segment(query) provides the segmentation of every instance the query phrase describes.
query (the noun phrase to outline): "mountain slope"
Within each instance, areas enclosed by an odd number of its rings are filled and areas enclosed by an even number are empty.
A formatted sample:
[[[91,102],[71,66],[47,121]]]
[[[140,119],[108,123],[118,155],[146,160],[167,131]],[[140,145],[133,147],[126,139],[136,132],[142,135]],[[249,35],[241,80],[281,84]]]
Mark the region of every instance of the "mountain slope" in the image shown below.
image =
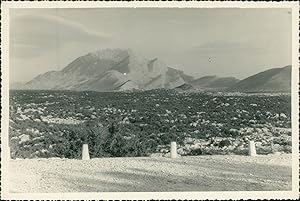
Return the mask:
[[[267,70],[251,76],[243,80],[242,80],[233,86],[229,89],[230,91],[249,92],[291,92],[291,67],[290,65],[282,68],[276,68]]]
[[[179,87],[179,90],[190,90],[188,88],[199,91],[229,91],[252,92],[290,92],[291,88],[291,66],[287,66],[283,68],[277,68],[268,70],[249,77],[241,81],[233,77],[228,77],[206,76],[196,79],[191,76],[185,74],[183,71],[172,68],[168,66],[158,58],[145,58],[135,53],[129,49],[103,49],[77,58],[60,71],[50,71],[36,77],[22,86],[18,85],[12,85],[13,88],[21,89],[40,90],[74,90],[81,91],[85,90],[100,91],[109,91],[130,90],[134,89],[143,90],[148,90],[160,88],[169,89],[173,89]],[[185,84],[193,86],[191,87],[185,86]]]
[[[24,85],[23,89],[69,90],[79,90],[108,91],[120,90],[143,89],[168,88],[173,88],[179,86],[192,79],[192,77],[184,74],[184,72],[168,67],[167,65],[157,58],[151,59],[147,59],[141,56],[138,56],[129,49],[104,49],[80,57],[76,59],[60,71],[51,71],[38,76]]]
[[[154,89],[161,88],[171,89],[175,88],[184,84],[191,79],[190,76],[184,74],[183,71],[178,70],[168,67],[167,68],[165,72],[163,72],[149,81],[149,82],[145,84],[144,88],[148,90],[150,89]]]
[[[11,82],[13,83],[9,83],[9,89],[21,89],[22,88],[24,83],[20,82]]]
[[[194,87],[190,84],[185,83],[185,84],[179,86],[175,88],[175,90],[180,91],[190,91],[194,90]]]
[[[237,83],[239,80],[233,77],[226,77],[208,76],[203,76],[205,77],[201,77],[192,81],[191,84],[193,87],[199,90],[205,90],[212,91],[210,90],[217,91],[221,91],[230,87]]]

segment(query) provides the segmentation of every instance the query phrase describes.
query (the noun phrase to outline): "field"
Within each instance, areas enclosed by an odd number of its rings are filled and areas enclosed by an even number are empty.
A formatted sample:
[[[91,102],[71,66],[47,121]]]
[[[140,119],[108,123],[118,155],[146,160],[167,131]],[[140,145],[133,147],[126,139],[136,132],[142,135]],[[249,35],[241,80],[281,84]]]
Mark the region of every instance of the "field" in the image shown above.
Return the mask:
[[[250,95],[240,94],[180,93],[173,90],[154,90],[142,92],[105,92],[39,91],[10,91],[10,108],[9,133],[12,158],[47,158],[51,157],[72,158],[80,158],[82,143],[88,143],[91,157],[149,156],[155,154],[159,156],[168,156],[170,141],[176,141],[178,145],[178,151],[179,155],[246,154],[249,140],[255,140],[258,154],[266,154],[280,152],[291,153],[291,95]]]

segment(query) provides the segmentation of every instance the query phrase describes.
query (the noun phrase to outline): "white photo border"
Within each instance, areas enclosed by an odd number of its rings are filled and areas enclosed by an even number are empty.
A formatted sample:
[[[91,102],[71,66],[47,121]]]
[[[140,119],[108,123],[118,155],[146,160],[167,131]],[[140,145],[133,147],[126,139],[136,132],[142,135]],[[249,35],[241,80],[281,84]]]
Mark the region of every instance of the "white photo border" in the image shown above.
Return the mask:
[[[200,2],[196,1],[182,2],[159,2],[151,1],[143,2],[139,1],[121,2],[107,2],[85,1],[61,1],[15,2],[2,2],[1,5],[1,94],[1,105],[2,109],[1,114],[1,196],[3,200],[17,199],[26,200],[57,199],[63,200],[68,199],[72,200],[75,199],[115,199],[119,200],[124,199],[128,200],[135,199],[215,199],[295,199],[299,198],[299,103],[299,97],[298,95],[299,85],[299,2],[263,2],[221,1],[210,1]],[[293,174],[292,181],[292,191],[241,191],[237,192],[233,191],[197,192],[127,192],[75,193],[9,193],[9,161],[8,134],[9,112],[9,9],[12,8],[146,8],[144,7],[153,8],[291,8],[292,12],[292,106],[292,158],[293,162],[292,167]]]

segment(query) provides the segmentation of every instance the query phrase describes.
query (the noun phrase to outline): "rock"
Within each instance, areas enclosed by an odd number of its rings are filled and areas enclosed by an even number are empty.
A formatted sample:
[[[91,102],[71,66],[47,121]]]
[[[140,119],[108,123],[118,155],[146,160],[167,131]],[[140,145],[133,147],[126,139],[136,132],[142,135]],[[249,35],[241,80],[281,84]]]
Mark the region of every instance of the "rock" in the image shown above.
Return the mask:
[[[168,157],[169,159],[171,155],[170,152],[165,154],[164,153],[163,157]]]
[[[185,138],[185,143],[188,144],[194,144],[195,139],[193,138],[187,137],[189,138]]]
[[[255,143],[257,147],[261,147],[262,146],[262,142],[257,142]]]
[[[273,144],[272,148],[277,151],[279,150],[281,146],[278,144]]]
[[[191,146],[192,145],[186,144],[185,143],[184,149],[186,150],[190,150]]]
[[[18,141],[19,139],[20,138],[16,136],[14,137],[13,137],[9,140],[14,141]]]
[[[164,148],[165,149],[161,149],[160,151],[161,153],[165,153],[169,152],[169,150]]]
[[[285,143],[289,146],[292,146],[292,142],[293,141],[289,140]]]
[[[230,150],[231,151],[235,149],[235,148],[236,147],[231,145],[227,147],[229,151]]]
[[[262,143],[261,145],[263,146],[268,144],[266,140],[262,140],[261,144]]]
[[[285,153],[292,153],[292,146],[287,145],[283,147],[285,148],[284,149]]]
[[[284,118],[287,118],[287,116],[283,113],[282,114],[281,112],[280,117]]]
[[[150,153],[150,158],[163,157],[163,154],[161,153],[152,153],[151,155]]]
[[[161,155],[164,157],[170,158],[171,156],[170,152],[165,154]],[[177,151],[177,158],[180,158],[181,156]]]
[[[44,153],[49,153],[49,151],[45,149],[42,149],[41,152]]]
[[[189,153],[182,148],[179,148],[177,151],[178,154],[183,155],[187,155]]]
[[[25,134],[22,134],[20,137],[19,135],[20,143],[26,142],[30,140],[30,136]]]
[[[192,150],[199,149],[200,148],[200,144],[193,144],[195,145],[191,145],[190,149]]]
[[[272,154],[276,155],[281,155],[281,153],[277,151]]]
[[[224,139],[220,137],[219,137],[215,137],[214,140],[214,142],[220,142]]]

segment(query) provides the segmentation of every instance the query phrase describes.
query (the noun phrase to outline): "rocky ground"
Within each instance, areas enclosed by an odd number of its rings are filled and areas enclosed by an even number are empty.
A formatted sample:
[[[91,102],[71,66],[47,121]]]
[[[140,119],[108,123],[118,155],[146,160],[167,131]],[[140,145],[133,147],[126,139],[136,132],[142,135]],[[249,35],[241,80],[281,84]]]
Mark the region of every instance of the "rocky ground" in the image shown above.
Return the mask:
[[[55,158],[49,159],[32,159],[10,160],[10,189],[11,193],[21,193],[72,192],[100,192],[115,191],[126,192],[174,191],[249,191],[282,190],[291,190],[292,184],[292,158],[291,154],[283,154],[281,155],[260,155],[255,157],[232,155],[223,156],[219,155],[182,157],[174,159],[163,157],[118,158],[98,158],[87,161]]]
[[[178,145],[178,153],[183,156],[194,155],[248,155],[249,145],[249,141],[254,141],[257,153],[261,155],[272,154],[287,154],[292,153],[292,143],[291,128],[281,128],[269,126],[270,127],[256,128],[242,128],[239,130],[231,129],[241,134],[235,137],[212,137],[201,139],[186,137],[183,143],[185,145]],[[158,145],[155,155],[159,153],[162,156],[170,156],[170,145]]]

